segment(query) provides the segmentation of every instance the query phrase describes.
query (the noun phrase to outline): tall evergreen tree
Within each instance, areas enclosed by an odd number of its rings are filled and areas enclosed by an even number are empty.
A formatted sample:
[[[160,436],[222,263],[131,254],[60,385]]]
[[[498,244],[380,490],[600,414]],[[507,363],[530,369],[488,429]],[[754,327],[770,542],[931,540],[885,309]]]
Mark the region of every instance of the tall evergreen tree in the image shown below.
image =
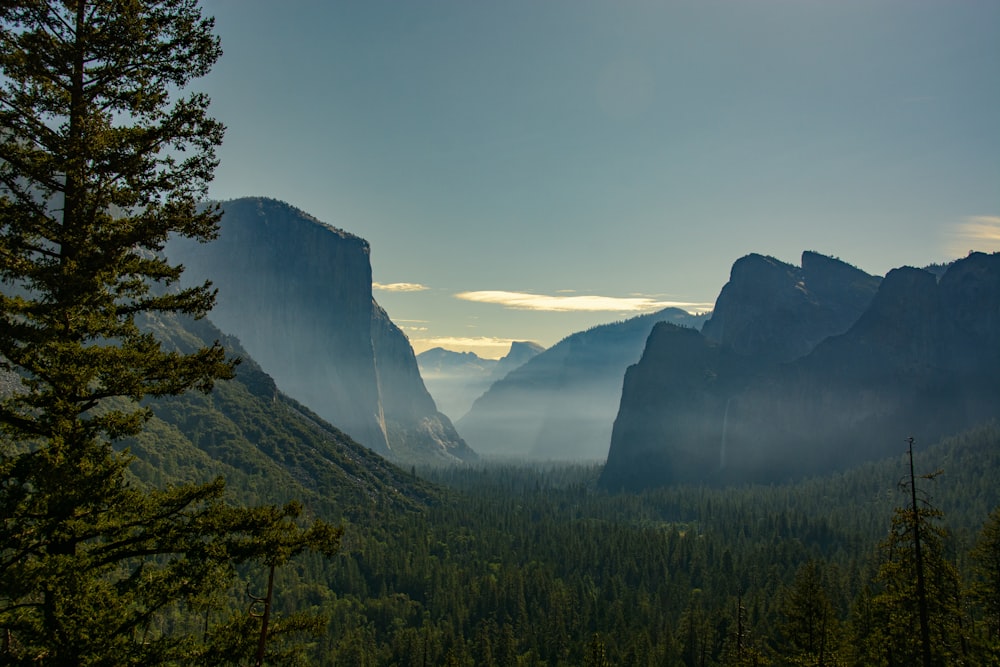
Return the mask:
[[[880,545],[880,564],[876,579],[879,590],[872,599],[873,612],[880,627],[877,645],[882,650],[881,664],[939,666],[958,664],[968,656],[962,624],[962,595],[960,578],[956,568],[946,555],[948,533],[939,523],[942,513],[921,496],[913,470],[911,441],[909,479],[900,485],[908,494],[907,505],[894,510],[889,534]],[[936,475],[925,475],[921,479],[930,479]]]
[[[170,234],[207,241],[215,236],[218,212],[197,209],[213,173],[224,127],[207,114],[209,100],[202,94],[180,95],[190,81],[207,73],[222,52],[210,18],[204,18],[195,0],[6,0],[0,4],[0,369],[20,377],[20,387],[0,400],[0,630],[5,634],[1,662],[55,665],[157,664],[197,654],[201,633],[170,632],[167,611],[202,598],[240,561],[282,562],[304,548],[334,549],[339,532],[323,522],[300,528],[300,507],[237,509],[222,504],[222,481],[160,490],[143,489],[128,480],[129,457],[113,448],[114,441],[140,431],[149,413],[138,403],[144,398],[179,394],[191,388],[210,391],[215,381],[233,376],[235,364],[218,344],[195,350],[166,349],[136,322],[141,316],[173,313],[201,318],[215,299],[208,284],[184,290],[175,287],[182,270],[158,254]]]
[[[995,659],[1000,659],[1000,506],[991,512],[980,533],[971,555],[974,565],[974,573],[976,578],[973,589],[973,594],[985,617],[985,642]]]
[[[798,569],[793,585],[784,593],[781,611],[784,618],[781,628],[781,641],[780,654],[792,664],[814,667],[828,667],[836,664],[836,641],[838,626],[836,615],[824,579],[823,566],[819,561],[810,560]]]

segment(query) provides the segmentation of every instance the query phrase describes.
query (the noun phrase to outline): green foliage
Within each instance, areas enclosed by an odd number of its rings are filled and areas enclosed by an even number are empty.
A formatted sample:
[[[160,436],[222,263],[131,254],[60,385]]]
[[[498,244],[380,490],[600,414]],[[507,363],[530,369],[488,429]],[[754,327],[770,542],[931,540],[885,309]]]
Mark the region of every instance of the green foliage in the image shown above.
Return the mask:
[[[811,620],[814,629],[828,613],[824,665],[875,664],[854,648],[861,613],[851,613],[882,590],[870,566],[888,529],[898,495],[894,485],[906,460],[892,459],[847,472],[788,485],[728,488],[675,487],[624,496],[595,491],[596,466],[489,467],[421,471],[453,492],[400,522],[382,514],[347,527],[343,550],[332,568],[317,572],[332,595],[320,603],[331,617],[327,638],[309,655],[314,664],[424,664],[492,665],[505,663],[512,654],[519,665],[584,665],[601,655],[614,665],[821,664],[807,637]],[[993,460],[1000,445],[1000,428],[984,427],[926,450],[927,461],[963,461],[939,479],[936,497],[957,525],[982,524],[972,519],[984,503],[1000,504]],[[945,553],[962,555],[972,544],[970,540],[948,540]],[[965,664],[990,664],[970,644]],[[868,637],[884,632],[882,617],[875,614]]]
[[[831,601],[822,563],[811,559],[798,569],[793,584],[783,595],[780,652],[790,664],[820,667],[837,664],[837,641],[841,634],[836,611]]]
[[[982,612],[983,618],[984,641],[995,660],[1000,660],[1000,506],[992,511],[984,524],[971,555],[974,575],[972,594]]]
[[[145,398],[179,395],[192,388],[208,393],[219,379],[232,378],[236,364],[217,342],[187,350],[166,347],[136,318],[175,313],[201,318],[215,298],[208,285],[176,289],[181,270],[158,254],[170,234],[208,241],[216,234],[217,212],[197,209],[214,169],[224,127],[207,115],[208,99],[199,93],[180,98],[177,92],[210,69],[220,53],[219,42],[194,0],[92,0],[3,2],[0,14],[0,371],[15,374],[20,384],[0,399],[0,509],[0,625],[5,637],[0,655],[5,664],[165,664],[205,652],[201,630],[180,622],[187,610],[207,605],[240,563],[282,564],[306,548],[333,554],[340,531],[321,521],[302,526],[300,505],[239,509],[224,503],[222,481],[146,488],[127,474],[132,457],[111,447],[116,440],[140,434],[151,413],[139,403]]]
[[[901,486],[907,490],[908,506],[894,509],[889,535],[879,544],[879,565],[874,581],[876,591],[867,608],[871,618],[870,635],[861,637],[867,663],[872,664],[905,665],[949,665],[966,661],[969,650],[963,627],[963,592],[959,573],[947,550],[949,535],[940,524],[943,513],[925,500],[920,504],[913,471],[911,450],[910,480]]]

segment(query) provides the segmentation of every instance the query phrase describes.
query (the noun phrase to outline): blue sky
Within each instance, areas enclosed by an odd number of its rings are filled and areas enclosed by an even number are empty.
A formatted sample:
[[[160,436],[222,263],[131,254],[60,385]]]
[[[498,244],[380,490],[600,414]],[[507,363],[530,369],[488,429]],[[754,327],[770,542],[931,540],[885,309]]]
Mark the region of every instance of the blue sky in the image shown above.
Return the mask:
[[[496,357],[514,340],[533,340],[547,346],[576,331],[675,303],[696,311],[710,308],[737,258],[756,251],[796,264],[803,249],[835,255],[871,273],[953,259],[972,249],[1000,250],[1000,4],[994,0],[660,0],[204,0],[205,13],[215,15],[225,55],[200,86],[213,98],[213,113],[229,126],[211,196],[219,199],[259,194],[283,200],[371,242],[375,296],[419,351],[437,345]]]

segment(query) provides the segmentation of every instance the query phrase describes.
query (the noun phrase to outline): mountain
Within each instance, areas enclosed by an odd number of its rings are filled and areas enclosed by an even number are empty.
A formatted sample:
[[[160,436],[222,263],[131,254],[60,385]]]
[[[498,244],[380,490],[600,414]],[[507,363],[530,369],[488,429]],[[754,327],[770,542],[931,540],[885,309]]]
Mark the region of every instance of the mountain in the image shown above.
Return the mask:
[[[702,329],[706,337],[741,354],[776,361],[790,361],[806,354],[825,338],[845,332],[858,318],[872,300],[881,279],[834,258],[808,251],[801,255],[801,268],[764,256],[752,253],[736,261],[731,270],[730,278],[717,299],[712,316]]]
[[[544,347],[534,342],[526,341],[516,341],[512,343],[507,355],[499,359],[490,374],[489,379],[491,383],[502,379],[514,370],[522,366],[536,356],[544,351]]]
[[[701,326],[704,316],[693,316],[679,309],[669,309],[598,327],[571,335],[495,382],[488,391],[477,399],[469,412],[455,424],[476,452],[494,457],[545,460],[598,460],[606,457],[613,421],[621,394],[621,383],[625,369],[639,358],[648,335],[657,321],[665,320],[688,326]]]
[[[224,202],[218,239],[205,245],[176,239],[167,246],[168,257],[185,265],[184,281],[197,284],[210,279],[219,291],[212,319],[222,330],[232,334],[289,395],[376,452],[402,464],[474,460],[475,454],[463,441],[448,418],[438,412],[421,379],[410,343],[372,298],[368,241],[323,223],[285,203],[263,198],[247,198]]]
[[[887,273],[867,306],[845,332],[829,334],[804,355],[782,362],[792,349],[805,349],[817,330],[815,322],[835,323],[836,318],[817,316],[812,325],[796,324],[797,335],[773,328],[773,310],[762,309],[743,320],[743,331],[770,331],[771,346],[760,342],[758,352],[748,353],[753,336],[714,340],[709,336],[664,325],[656,326],[638,363],[627,371],[601,484],[610,489],[632,489],[679,483],[769,482],[835,469],[899,452],[910,435],[926,442],[1000,417],[1000,254],[974,253],[951,264],[939,279],[927,270],[905,267]],[[817,303],[846,302],[859,283],[852,272],[840,270],[842,291],[830,282],[831,292]],[[833,308],[799,304],[802,311],[816,313]],[[741,314],[755,311],[738,303]],[[785,283],[767,284],[779,290]],[[769,303],[786,303],[776,296]]]
[[[455,352],[438,347],[427,350],[416,357],[422,378],[441,411],[453,419],[457,419],[466,414],[476,398],[485,392],[491,384],[544,350],[542,346],[532,342],[513,342],[506,356],[498,360],[484,359],[471,352]]]
[[[309,512],[332,520],[394,515],[427,507],[441,498],[435,487],[410,475],[352,439],[301,404],[285,395],[235,339],[222,333],[207,319],[198,320],[170,314],[143,314],[137,320],[143,329],[153,332],[166,348],[188,353],[220,340],[229,355],[242,358],[233,380],[217,381],[209,395],[194,390],[180,396],[144,400],[152,414],[140,434],[117,443],[134,457],[129,472],[138,479],[158,487],[189,482],[207,482],[219,476],[225,477],[228,495],[237,502],[251,504],[301,501]],[[20,385],[15,374],[0,372],[0,396],[17,391]]]

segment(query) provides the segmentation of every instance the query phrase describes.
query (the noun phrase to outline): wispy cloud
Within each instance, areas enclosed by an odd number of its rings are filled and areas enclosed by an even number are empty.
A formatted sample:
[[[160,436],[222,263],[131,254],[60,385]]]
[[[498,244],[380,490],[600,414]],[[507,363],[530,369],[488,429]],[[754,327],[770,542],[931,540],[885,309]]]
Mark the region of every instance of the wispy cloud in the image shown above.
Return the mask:
[[[962,257],[970,251],[981,251],[990,252],[1000,250],[1000,216],[971,216],[955,226],[948,242],[948,253],[954,257]]]
[[[384,283],[372,282],[372,289],[375,290],[391,292],[415,292],[428,290],[430,288],[424,285],[416,283],[404,283],[406,282],[383,284]]]
[[[456,294],[455,297],[462,300],[500,305],[510,309],[555,312],[631,312],[638,313],[654,311],[669,307],[675,307],[687,310],[700,311],[711,309],[713,304],[676,301],[666,301],[644,296],[622,297],[612,297],[592,295],[566,296],[503,291],[470,291]]]

